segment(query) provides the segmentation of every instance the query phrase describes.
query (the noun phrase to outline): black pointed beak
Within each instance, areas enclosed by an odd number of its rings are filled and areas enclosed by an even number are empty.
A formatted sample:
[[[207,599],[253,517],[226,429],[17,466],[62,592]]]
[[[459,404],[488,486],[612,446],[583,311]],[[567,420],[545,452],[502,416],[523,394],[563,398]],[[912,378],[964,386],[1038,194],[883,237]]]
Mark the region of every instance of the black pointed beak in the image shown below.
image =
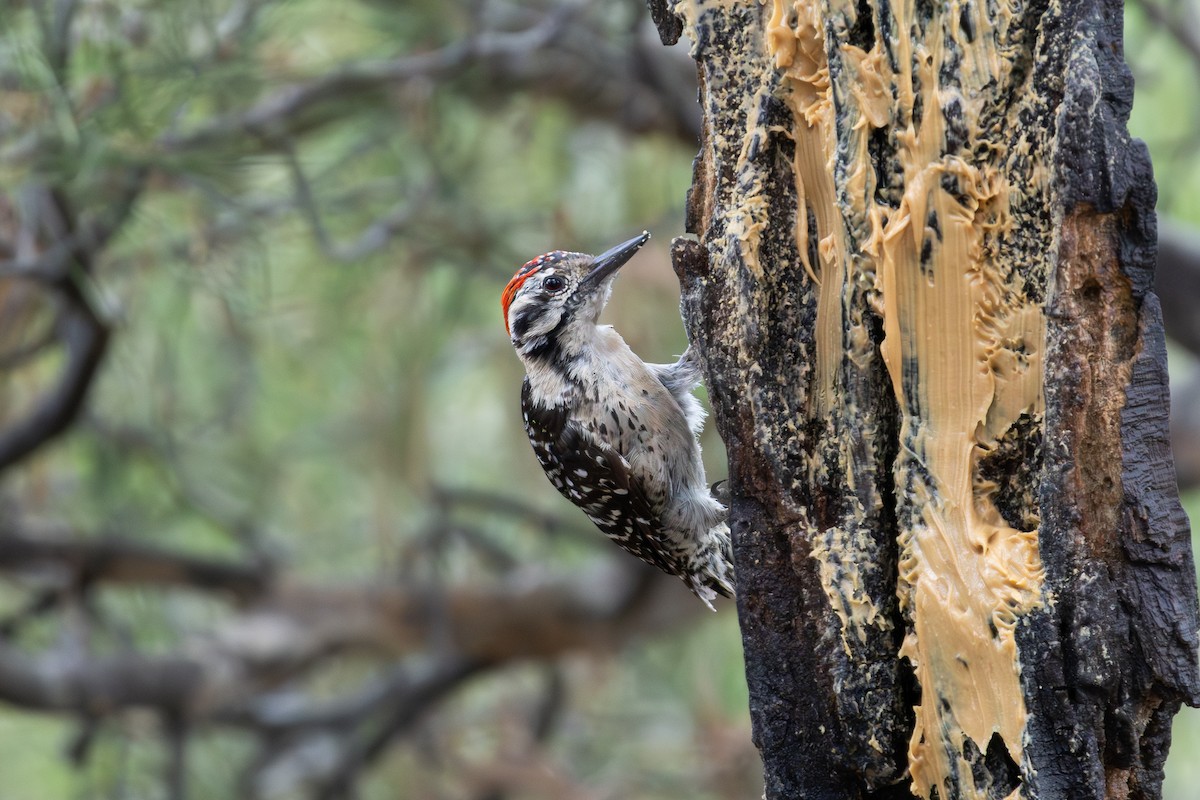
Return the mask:
[[[593,288],[601,284],[621,267],[649,240],[650,236],[649,232],[643,231],[640,235],[612,248],[597,256],[591,270],[579,284],[580,288]]]

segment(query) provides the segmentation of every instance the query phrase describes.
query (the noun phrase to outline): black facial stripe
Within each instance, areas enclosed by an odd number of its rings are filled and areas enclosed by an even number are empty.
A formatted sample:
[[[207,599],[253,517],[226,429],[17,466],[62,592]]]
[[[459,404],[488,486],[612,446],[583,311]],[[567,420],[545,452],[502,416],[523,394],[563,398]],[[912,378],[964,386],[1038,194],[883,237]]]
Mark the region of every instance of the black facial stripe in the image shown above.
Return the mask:
[[[578,360],[579,355],[564,352],[558,340],[559,329],[546,336],[538,336],[527,345],[519,344],[522,356],[529,361],[549,365],[565,382],[573,385],[581,391],[584,387],[584,383],[573,368],[574,362]]]
[[[522,349],[522,354],[529,359],[537,361],[545,361],[553,358],[558,349],[558,343],[553,331],[550,335],[539,336],[534,340],[534,344],[530,347]]]
[[[523,351],[526,356],[537,360],[548,360],[552,359],[559,362],[563,361],[563,354],[559,352],[559,338],[570,322],[570,314],[564,313],[554,328],[546,334],[539,337],[540,341],[532,348]]]
[[[531,304],[519,311],[515,317],[512,324],[512,334],[519,339],[523,339],[533,325],[541,316],[545,309],[545,307],[539,304]]]

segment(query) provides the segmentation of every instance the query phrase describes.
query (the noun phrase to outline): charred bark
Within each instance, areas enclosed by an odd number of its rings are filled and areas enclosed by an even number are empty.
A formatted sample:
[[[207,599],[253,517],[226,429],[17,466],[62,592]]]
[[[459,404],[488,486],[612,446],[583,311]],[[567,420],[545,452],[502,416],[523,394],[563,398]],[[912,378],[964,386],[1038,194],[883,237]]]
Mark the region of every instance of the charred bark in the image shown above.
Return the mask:
[[[1198,703],[1196,588],[1187,520],[1178,502],[1167,434],[1167,389],[1161,313],[1151,285],[1155,252],[1154,185],[1145,148],[1125,132],[1133,88],[1121,52],[1121,6],[1115,2],[951,3],[830,0],[739,4],[702,0],[675,4],[699,68],[704,131],[688,203],[687,230],[672,249],[690,338],[706,357],[709,394],[730,461],[731,515],[752,718],[770,798],[1159,798],[1172,717],[1182,703]]]

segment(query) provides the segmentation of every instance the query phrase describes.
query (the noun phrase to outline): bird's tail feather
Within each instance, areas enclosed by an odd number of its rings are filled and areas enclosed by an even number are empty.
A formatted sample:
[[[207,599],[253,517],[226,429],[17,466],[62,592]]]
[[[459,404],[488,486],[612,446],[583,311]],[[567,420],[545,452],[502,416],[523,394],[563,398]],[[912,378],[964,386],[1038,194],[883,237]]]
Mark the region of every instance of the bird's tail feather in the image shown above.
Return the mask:
[[[715,546],[707,550],[707,560],[700,569],[689,576],[688,582],[691,589],[710,609],[716,611],[711,602],[719,594],[732,599],[735,595],[735,580],[729,527],[723,522],[710,532]]]

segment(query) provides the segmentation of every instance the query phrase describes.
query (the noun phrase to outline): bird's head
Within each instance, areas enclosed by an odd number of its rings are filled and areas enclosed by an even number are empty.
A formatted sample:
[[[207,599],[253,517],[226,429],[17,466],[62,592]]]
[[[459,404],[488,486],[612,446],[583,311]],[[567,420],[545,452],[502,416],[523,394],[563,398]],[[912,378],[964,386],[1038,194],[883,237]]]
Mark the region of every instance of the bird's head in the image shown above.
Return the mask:
[[[554,251],[527,262],[516,273],[504,289],[501,300],[506,329],[514,346],[522,357],[535,359],[551,353],[567,341],[582,341],[594,326],[610,295],[612,282],[617,272],[650,237],[648,231],[596,256],[575,252]]]

